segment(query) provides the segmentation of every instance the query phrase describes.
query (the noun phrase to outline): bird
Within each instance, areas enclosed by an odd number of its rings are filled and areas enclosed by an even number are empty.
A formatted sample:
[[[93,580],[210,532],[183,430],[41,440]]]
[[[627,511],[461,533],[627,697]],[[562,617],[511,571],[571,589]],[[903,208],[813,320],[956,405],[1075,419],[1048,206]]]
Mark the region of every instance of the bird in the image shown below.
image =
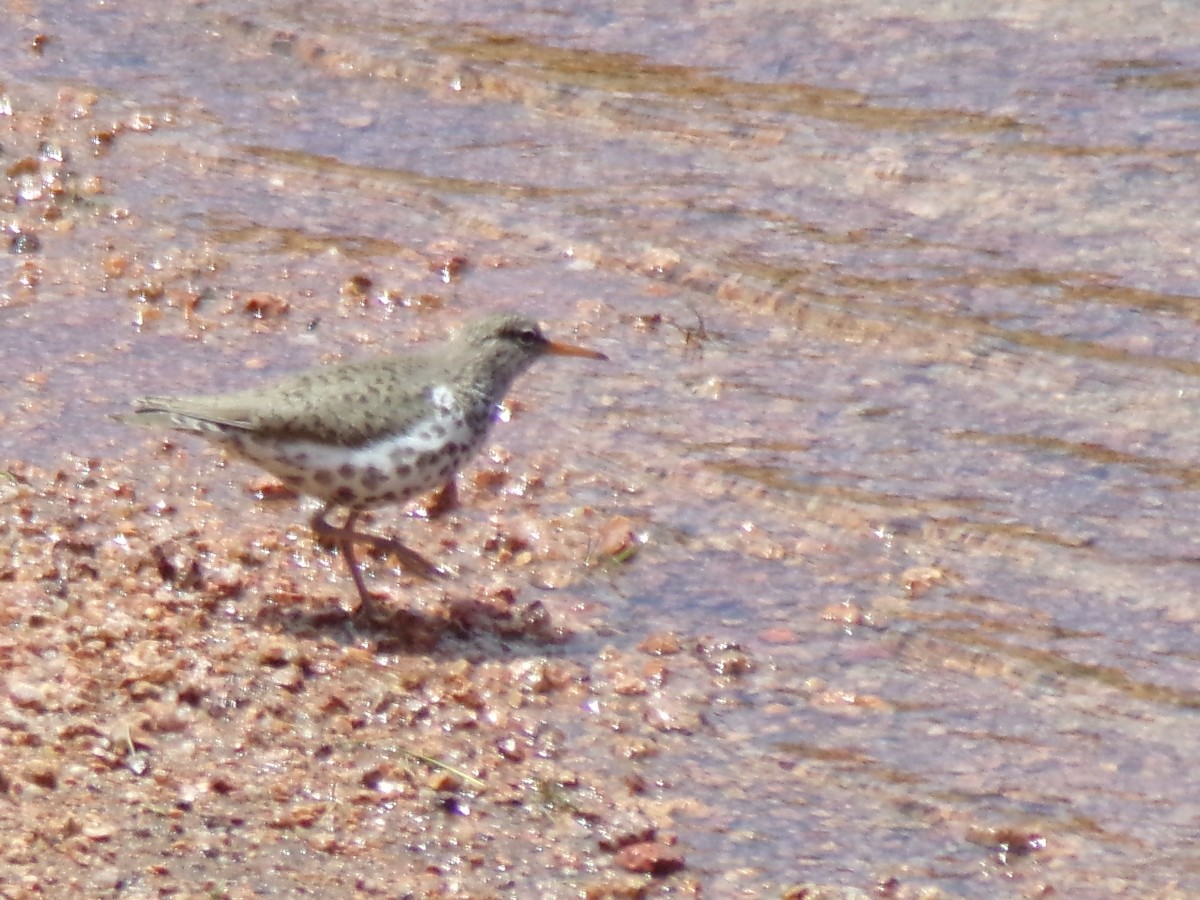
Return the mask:
[[[323,502],[310,521],[316,536],[341,550],[361,602],[351,618],[377,620],[381,614],[366,586],[355,552],[358,543],[395,557],[405,570],[428,581],[443,576],[443,571],[396,539],[355,530],[363,511],[386,504],[402,504],[438,488],[441,503],[453,502],[456,472],[481,449],[511,383],[540,358],[550,355],[607,360],[605,353],[548,339],[536,320],[520,313],[494,313],[471,321],[441,345],[312,369],[263,386],[224,394],[144,397],[133,401],[133,412],[116,417],[124,422],[173,430],[199,436],[269,471],[295,492]],[[331,524],[328,516],[344,508],[342,525]]]

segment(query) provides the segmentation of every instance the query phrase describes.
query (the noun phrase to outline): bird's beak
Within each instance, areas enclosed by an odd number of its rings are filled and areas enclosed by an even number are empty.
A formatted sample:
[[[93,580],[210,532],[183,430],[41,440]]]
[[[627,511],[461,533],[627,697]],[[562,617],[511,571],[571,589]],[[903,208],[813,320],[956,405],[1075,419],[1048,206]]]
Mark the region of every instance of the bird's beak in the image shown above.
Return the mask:
[[[587,348],[555,341],[548,341],[546,347],[546,353],[553,355],[582,357],[599,360],[606,360],[609,358],[604,354]]]

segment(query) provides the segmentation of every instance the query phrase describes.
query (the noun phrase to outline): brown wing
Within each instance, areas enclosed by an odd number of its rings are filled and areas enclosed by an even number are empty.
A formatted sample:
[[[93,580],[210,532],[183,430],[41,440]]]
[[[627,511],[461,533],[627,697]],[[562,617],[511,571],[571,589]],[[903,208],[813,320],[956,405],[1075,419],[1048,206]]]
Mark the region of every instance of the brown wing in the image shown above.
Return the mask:
[[[353,446],[368,442],[382,435],[406,429],[428,412],[427,400],[434,385],[445,381],[445,375],[436,367],[418,364],[417,358],[386,358],[334,366],[292,376],[266,386],[220,395],[145,398],[136,402],[134,420],[199,433],[243,432],[274,438],[289,438]]]

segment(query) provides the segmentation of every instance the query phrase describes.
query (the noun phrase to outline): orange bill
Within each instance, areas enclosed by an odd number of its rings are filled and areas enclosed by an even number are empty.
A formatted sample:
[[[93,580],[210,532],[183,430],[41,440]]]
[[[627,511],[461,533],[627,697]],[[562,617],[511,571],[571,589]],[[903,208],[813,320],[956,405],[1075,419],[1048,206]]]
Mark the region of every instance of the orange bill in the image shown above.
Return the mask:
[[[609,358],[604,354],[587,348],[555,341],[547,341],[546,352],[551,355],[583,357],[600,360],[606,360]]]

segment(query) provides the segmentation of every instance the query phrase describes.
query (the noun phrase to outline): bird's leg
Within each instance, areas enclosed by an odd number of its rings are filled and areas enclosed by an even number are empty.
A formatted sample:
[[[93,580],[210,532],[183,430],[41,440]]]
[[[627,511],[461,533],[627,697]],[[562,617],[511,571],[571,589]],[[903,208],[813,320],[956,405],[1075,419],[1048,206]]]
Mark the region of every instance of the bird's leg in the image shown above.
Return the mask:
[[[373,599],[367,590],[354,550],[354,543],[351,537],[353,524],[358,515],[358,510],[352,509],[348,515],[343,530],[342,536],[338,543],[339,548],[346,561],[356,588],[360,596],[360,606],[355,612],[353,618],[357,619],[362,618],[375,619],[377,610]]]
[[[344,557],[356,588],[360,596],[360,605],[353,617],[357,618],[361,616],[373,617],[375,610],[375,603],[366,588],[353,547],[352,526],[358,515],[358,510],[351,508],[344,526],[339,528],[330,524],[325,517],[333,506],[326,505],[312,518],[312,526],[319,539],[325,539],[334,543]]]
[[[431,496],[429,501],[424,505],[423,512],[426,519],[432,520],[437,519],[457,508],[459,502],[455,476],[451,476],[449,480]]]
[[[394,555],[405,570],[427,580],[441,577],[444,573],[426,559],[397,540],[355,531],[353,526],[363,510],[356,507],[351,508],[344,524],[340,527],[330,524],[325,517],[336,504],[328,504],[313,517],[311,525],[318,537],[333,542],[344,556],[362,602],[357,615],[372,615],[373,602],[365,586],[353,547],[353,543],[364,543],[381,552]]]

